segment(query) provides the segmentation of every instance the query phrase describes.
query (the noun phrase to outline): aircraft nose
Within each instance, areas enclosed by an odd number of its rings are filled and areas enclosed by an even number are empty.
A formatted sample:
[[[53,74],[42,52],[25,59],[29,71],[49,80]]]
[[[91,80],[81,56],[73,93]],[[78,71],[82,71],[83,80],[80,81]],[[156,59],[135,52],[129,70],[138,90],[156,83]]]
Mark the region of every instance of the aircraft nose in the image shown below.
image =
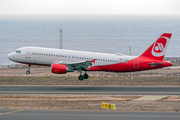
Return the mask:
[[[7,56],[9,60],[13,60],[14,56],[14,54],[13,53],[9,53]]]

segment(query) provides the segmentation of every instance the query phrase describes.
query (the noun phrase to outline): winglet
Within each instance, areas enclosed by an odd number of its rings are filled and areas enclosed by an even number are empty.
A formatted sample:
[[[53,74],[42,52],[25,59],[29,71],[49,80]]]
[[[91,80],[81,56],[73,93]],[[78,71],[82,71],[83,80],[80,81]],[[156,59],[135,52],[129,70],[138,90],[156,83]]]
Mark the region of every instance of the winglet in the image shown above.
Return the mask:
[[[98,59],[96,59],[92,60],[93,63],[96,63],[94,62]]]

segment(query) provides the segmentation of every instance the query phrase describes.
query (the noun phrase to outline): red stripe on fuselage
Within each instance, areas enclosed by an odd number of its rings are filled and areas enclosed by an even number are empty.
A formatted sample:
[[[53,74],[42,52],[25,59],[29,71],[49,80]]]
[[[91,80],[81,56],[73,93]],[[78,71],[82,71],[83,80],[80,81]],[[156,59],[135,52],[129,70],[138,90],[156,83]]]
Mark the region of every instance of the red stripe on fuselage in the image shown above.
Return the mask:
[[[142,57],[138,57],[138,58],[122,63],[113,64],[111,65],[95,66],[97,68],[92,67],[88,69],[91,71],[97,71],[101,70],[104,71],[119,72],[124,72],[139,71],[151,69],[155,69],[165,67],[171,66],[171,63],[167,61],[162,61],[151,59],[144,58]],[[149,63],[162,63],[164,64],[153,66]],[[137,64],[136,62],[137,60]]]
[[[141,57],[137,57],[139,58],[136,58],[126,62],[114,64],[108,65],[98,66],[94,66],[89,68],[89,71],[103,71],[120,72],[124,72],[139,71],[151,69],[155,69],[165,67],[171,66],[171,63],[167,61],[163,61],[151,59]],[[19,63],[35,65],[50,66],[52,65],[49,64],[44,64],[34,63],[18,62]],[[150,63],[162,63],[164,64],[153,66],[151,66]],[[137,60],[137,64],[136,62]]]

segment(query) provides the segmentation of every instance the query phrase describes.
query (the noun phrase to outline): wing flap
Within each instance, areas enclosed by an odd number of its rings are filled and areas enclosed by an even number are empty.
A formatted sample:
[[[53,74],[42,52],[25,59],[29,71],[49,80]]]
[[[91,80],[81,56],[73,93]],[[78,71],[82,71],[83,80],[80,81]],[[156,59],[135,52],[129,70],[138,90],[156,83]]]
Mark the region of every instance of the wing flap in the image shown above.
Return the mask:
[[[93,62],[91,61],[85,61],[73,62],[59,61],[54,61],[53,63],[66,65],[73,69],[84,69],[88,70],[88,67],[92,66]]]

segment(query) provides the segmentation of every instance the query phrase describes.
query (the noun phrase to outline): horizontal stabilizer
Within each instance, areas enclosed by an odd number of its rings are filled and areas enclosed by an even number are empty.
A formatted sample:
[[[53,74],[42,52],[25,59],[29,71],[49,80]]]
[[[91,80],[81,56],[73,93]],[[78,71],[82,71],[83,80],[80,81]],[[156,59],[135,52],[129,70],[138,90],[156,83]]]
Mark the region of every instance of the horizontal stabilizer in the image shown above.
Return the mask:
[[[163,65],[165,63],[158,63],[150,62],[152,63],[147,63],[152,66]]]

